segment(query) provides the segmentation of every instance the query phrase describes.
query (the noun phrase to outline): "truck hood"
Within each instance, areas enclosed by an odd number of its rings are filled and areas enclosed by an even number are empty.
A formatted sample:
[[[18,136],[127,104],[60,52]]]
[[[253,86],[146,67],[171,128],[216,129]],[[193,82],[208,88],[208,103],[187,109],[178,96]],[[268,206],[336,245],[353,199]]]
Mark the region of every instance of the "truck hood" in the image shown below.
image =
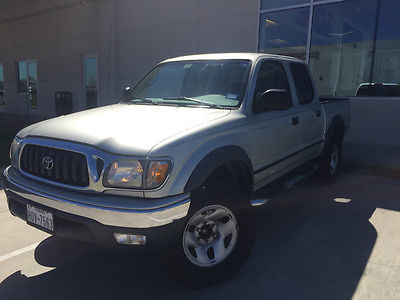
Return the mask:
[[[47,120],[30,126],[22,130],[18,135],[19,137],[32,136],[37,136],[78,142],[92,145],[109,152],[125,155],[135,155],[144,156],[155,146],[164,140],[184,131],[214,120],[227,116],[231,110],[214,109],[193,107],[184,107],[117,104],[80,112]]]

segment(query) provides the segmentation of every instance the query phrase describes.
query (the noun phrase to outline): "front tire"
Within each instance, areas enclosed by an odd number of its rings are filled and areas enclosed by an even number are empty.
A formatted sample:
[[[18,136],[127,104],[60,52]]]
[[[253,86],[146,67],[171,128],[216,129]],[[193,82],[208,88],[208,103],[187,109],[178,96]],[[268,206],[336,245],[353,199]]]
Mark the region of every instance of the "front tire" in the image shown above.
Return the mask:
[[[186,285],[193,287],[200,287],[212,285],[227,279],[238,271],[250,253],[254,239],[255,229],[255,220],[249,200],[239,191],[233,187],[220,190],[201,189],[192,193],[192,200],[190,209],[180,233],[180,238],[174,250],[174,260],[170,260],[171,269],[176,278]]]

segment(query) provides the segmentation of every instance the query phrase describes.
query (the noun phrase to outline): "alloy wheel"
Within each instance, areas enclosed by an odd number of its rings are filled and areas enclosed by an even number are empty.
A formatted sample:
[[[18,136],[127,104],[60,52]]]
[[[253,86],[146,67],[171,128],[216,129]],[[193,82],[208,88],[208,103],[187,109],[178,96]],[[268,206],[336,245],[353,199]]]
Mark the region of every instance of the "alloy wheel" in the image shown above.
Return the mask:
[[[336,171],[338,165],[339,153],[338,146],[336,145],[332,153],[331,154],[329,166],[329,170],[331,175],[334,175]]]
[[[238,223],[235,217],[231,211],[225,207],[220,205],[210,205],[199,210],[192,216],[186,225],[183,235],[183,246],[185,254],[191,263],[201,267],[210,267],[219,264],[230,255],[236,244],[238,237]]]

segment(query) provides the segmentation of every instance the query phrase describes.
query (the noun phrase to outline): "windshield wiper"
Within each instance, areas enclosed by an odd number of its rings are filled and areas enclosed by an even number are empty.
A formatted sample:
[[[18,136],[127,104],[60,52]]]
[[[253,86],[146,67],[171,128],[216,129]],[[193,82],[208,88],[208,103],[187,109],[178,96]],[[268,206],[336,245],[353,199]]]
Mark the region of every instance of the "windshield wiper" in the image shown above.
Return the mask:
[[[204,101],[198,99],[187,97],[182,96],[180,97],[164,97],[163,100],[181,100],[193,102],[199,104],[208,106],[214,108],[224,108],[224,107],[210,102]]]
[[[148,98],[136,96],[131,96],[133,97],[130,97],[124,101],[122,102],[131,102],[133,100],[140,100],[141,102],[150,103],[148,104],[153,104],[157,105],[158,103]]]

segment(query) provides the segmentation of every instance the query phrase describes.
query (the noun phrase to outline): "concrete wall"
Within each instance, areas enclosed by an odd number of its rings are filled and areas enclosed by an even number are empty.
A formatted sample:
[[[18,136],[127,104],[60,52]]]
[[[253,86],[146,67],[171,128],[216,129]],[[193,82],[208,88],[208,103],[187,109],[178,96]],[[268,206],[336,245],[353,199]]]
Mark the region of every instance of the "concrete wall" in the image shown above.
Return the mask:
[[[131,85],[137,82],[155,63],[170,57],[191,54],[212,52],[255,51],[256,47],[257,17],[258,0],[176,0],[170,1],[138,0],[134,1],[126,0],[119,0],[118,5],[118,25],[117,30],[120,89],[127,85]]]
[[[0,4],[0,63],[4,64],[6,106],[1,109],[6,112],[28,114],[26,94],[17,92],[17,60],[37,59],[38,77],[39,109],[30,113],[51,116],[55,114],[54,95],[55,91],[72,91],[74,100],[73,106],[75,111],[85,108],[84,100],[82,59],[85,54],[97,54],[99,63],[99,106],[117,102],[124,87],[128,85],[133,86],[156,63],[167,58],[181,55],[211,52],[256,51],[257,15],[258,0],[88,0],[84,1],[80,0],[20,0],[14,1],[6,0]]]
[[[400,146],[400,98],[353,98],[350,100],[351,106],[351,128],[344,142],[368,145],[377,145]]]
[[[5,86],[5,111],[12,113],[19,113],[24,114],[28,112],[27,98],[25,94],[17,92],[17,61],[30,60],[36,60],[38,72],[38,87],[39,103],[37,111],[32,111],[33,114],[48,115],[54,115],[54,95],[55,91],[63,90],[72,91],[74,99],[74,110],[83,109],[82,60],[83,55],[89,53],[98,53],[101,66],[105,64],[101,43],[109,37],[100,30],[99,20],[102,14],[100,3],[96,1],[87,1],[83,5],[82,1],[31,1],[28,3],[3,12],[0,17],[0,61],[4,64]],[[108,79],[104,68],[99,68],[99,80]],[[104,87],[101,87],[100,95],[104,94]]]

